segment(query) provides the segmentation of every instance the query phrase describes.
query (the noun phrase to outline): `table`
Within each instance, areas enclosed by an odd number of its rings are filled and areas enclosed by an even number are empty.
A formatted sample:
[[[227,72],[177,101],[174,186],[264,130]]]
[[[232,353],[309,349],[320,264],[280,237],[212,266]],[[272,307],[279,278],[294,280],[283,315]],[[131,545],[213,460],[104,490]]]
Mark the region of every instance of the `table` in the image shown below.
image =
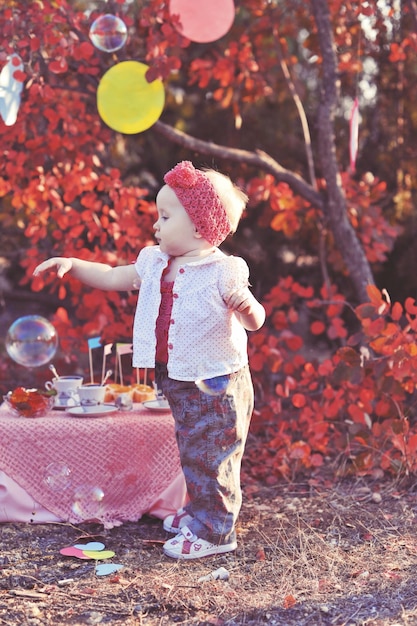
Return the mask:
[[[186,487],[180,464],[174,430],[174,419],[169,411],[161,413],[148,410],[141,405],[134,405],[133,411],[119,411],[103,417],[74,417],[65,411],[51,410],[41,417],[33,418],[15,417],[4,404],[0,408],[0,522],[23,521],[38,523],[64,521],[76,524],[81,522],[96,521],[108,529],[128,521],[137,521],[144,513],[163,518],[183,506],[186,500]]]

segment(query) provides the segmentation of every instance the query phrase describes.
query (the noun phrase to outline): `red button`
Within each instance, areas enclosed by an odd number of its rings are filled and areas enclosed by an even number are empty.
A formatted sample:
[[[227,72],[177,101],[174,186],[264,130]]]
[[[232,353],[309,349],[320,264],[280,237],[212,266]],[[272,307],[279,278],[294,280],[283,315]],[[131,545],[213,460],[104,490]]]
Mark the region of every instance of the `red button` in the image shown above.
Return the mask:
[[[175,320],[173,319],[172,320],[171,318],[170,323],[172,326],[175,322]]]
[[[173,293],[173,298],[178,298],[178,294],[177,293]]]
[[[179,271],[182,275],[185,271],[185,269],[184,268],[180,268]]]
[[[171,350],[173,349],[173,344],[168,344],[168,349]]]

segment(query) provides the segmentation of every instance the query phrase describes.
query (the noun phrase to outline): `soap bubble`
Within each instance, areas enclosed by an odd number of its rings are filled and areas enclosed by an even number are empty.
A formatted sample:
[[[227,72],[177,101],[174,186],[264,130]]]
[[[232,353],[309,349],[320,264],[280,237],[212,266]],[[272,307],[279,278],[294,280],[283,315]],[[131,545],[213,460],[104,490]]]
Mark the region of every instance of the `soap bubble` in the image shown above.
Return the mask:
[[[94,46],[98,49],[105,52],[113,52],[118,50],[123,47],[127,39],[127,28],[123,20],[118,17],[111,14],[106,14],[97,18],[92,24],[89,32],[89,36]]]
[[[89,485],[81,485],[74,491],[74,498],[72,508],[73,513],[82,520],[90,520],[100,518],[103,507],[104,492],[100,487]]]
[[[63,491],[69,487],[71,483],[71,470],[63,463],[59,463],[53,462],[47,466],[44,477],[44,481],[52,491],[57,492]]]
[[[203,379],[201,378],[195,381],[196,386],[204,393],[213,396],[217,396],[223,394],[226,390],[230,380],[230,375],[223,375],[207,379]]]
[[[58,339],[56,331],[53,325],[46,319],[40,316],[34,315],[18,318],[10,327],[6,335],[5,343],[8,354],[17,363],[26,367],[35,367],[43,365],[50,361],[55,355],[58,345]]]

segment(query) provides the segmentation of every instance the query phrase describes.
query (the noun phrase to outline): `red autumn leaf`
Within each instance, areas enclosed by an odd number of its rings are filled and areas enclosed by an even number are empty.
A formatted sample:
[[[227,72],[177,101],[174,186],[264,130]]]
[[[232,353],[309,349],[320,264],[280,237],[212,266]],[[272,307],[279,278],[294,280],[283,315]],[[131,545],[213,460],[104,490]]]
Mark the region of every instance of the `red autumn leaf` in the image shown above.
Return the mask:
[[[347,331],[343,320],[338,317],[334,317],[331,321],[330,325],[327,331],[328,337],[332,339],[341,338],[345,338],[347,335]]]
[[[387,323],[381,331],[381,334],[386,337],[393,337],[397,335],[400,330],[400,329],[397,324],[391,323]]]
[[[323,466],[324,460],[322,455],[318,453],[315,453],[311,455],[311,462],[312,466],[317,467]]]
[[[73,53],[74,57],[74,60],[87,60],[89,61],[96,51],[94,47],[89,41],[85,41],[75,48]]]
[[[306,399],[304,395],[305,394],[297,393],[292,397],[292,402],[295,407],[298,408],[302,408],[306,403]]]
[[[265,364],[265,356],[260,352],[256,352],[258,353],[253,354],[250,359],[251,369],[255,372],[261,372]]]
[[[375,414],[379,416],[381,416],[388,417],[390,414],[391,409],[392,411],[392,403],[388,400],[384,398],[383,398],[376,403],[375,408]]]
[[[39,38],[35,36],[36,37],[31,37],[30,42],[30,48],[32,52],[39,50],[41,43],[40,39]]]
[[[407,451],[406,440],[403,434],[398,435],[396,434],[392,436],[391,441],[394,447],[398,450],[404,455],[405,455]]]
[[[89,587],[84,587],[78,590],[80,594],[89,595],[95,595],[97,594],[97,590],[93,588]]]
[[[309,460],[311,450],[309,445],[302,441],[297,441],[292,445],[291,450],[289,455],[291,459],[298,459],[306,461],[308,458]]]
[[[393,63],[406,60],[406,56],[403,49],[400,45],[396,43],[392,43],[389,57],[389,61]]]
[[[310,330],[313,335],[319,335],[325,332],[326,328],[325,324],[323,322],[319,321],[313,321],[310,326]]]
[[[296,600],[293,595],[290,594],[286,596],[283,601],[283,608],[286,609],[292,608],[296,603]]]
[[[297,336],[293,335],[295,336],[290,336],[285,338],[285,342],[287,346],[290,350],[295,352],[303,347],[303,340],[301,337]]]
[[[407,450],[408,454],[410,454],[415,455],[417,450],[417,434],[415,434],[410,436],[407,442]]]
[[[373,285],[368,285],[367,288],[367,293],[370,299],[371,303],[378,307],[383,304],[385,304],[385,300],[383,299],[381,291],[375,286]]]
[[[412,297],[407,297],[405,301],[405,311],[411,315],[417,315],[417,306],[415,306],[415,301]]]
[[[330,359],[327,359],[318,365],[318,371],[319,375],[324,377],[330,375],[334,369],[334,366]]]
[[[50,62],[48,67],[51,72],[55,74],[59,74],[64,73],[68,70],[68,65],[66,60],[62,57],[60,58]]]
[[[397,302],[396,301],[392,307],[391,314],[391,316],[393,320],[398,321],[401,319],[403,312],[403,308],[401,304]]]
[[[117,575],[113,575],[109,578],[109,582],[113,584],[122,582],[121,581],[121,579],[120,575],[116,574]]]
[[[359,319],[374,319],[377,314],[377,309],[374,304],[368,303],[364,303],[355,308],[355,312]]]
[[[19,82],[24,82],[27,77],[26,73],[21,70],[15,70],[13,73],[13,78]]]
[[[366,420],[364,411],[361,408],[355,404],[350,404],[352,405],[349,405],[347,410],[353,421],[357,423],[366,424]]]
[[[296,380],[292,377],[291,376],[287,376],[285,380],[285,395],[288,396],[289,396],[290,391],[296,388],[297,384]]]
[[[385,322],[384,318],[378,318],[368,324],[363,324],[364,329],[369,337],[378,337],[378,335],[382,334],[383,331],[385,327]]]
[[[266,559],[265,551],[263,547],[260,547],[257,551],[255,557],[257,561],[265,561]]]
[[[55,313],[55,317],[59,319],[62,323],[69,324],[69,319],[68,312],[65,308],[61,307],[58,307]]]

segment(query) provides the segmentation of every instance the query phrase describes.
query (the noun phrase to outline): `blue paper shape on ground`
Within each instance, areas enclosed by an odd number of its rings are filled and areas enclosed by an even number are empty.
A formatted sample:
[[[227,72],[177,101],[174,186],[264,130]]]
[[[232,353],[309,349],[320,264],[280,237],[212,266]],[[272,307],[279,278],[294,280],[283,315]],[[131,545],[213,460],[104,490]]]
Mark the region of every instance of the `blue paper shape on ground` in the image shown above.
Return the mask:
[[[109,563],[105,563],[107,564],[98,564],[96,567],[95,572],[97,576],[103,576],[112,574],[118,571],[123,568],[123,565],[119,564]]]

